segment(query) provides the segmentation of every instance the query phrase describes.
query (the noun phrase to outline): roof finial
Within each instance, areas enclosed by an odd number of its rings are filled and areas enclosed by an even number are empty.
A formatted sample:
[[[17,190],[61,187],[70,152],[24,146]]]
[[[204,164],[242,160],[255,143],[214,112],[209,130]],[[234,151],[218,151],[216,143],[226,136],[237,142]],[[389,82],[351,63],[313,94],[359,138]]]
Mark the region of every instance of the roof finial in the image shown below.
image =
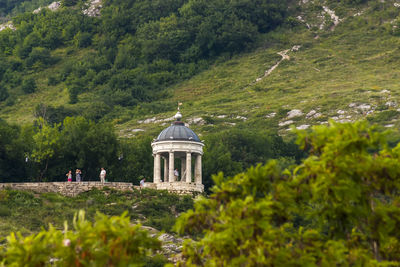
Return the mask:
[[[178,107],[177,109],[178,111],[174,117],[177,121],[180,121],[182,118],[182,114],[180,112],[180,106],[183,104],[180,102],[178,102]]]

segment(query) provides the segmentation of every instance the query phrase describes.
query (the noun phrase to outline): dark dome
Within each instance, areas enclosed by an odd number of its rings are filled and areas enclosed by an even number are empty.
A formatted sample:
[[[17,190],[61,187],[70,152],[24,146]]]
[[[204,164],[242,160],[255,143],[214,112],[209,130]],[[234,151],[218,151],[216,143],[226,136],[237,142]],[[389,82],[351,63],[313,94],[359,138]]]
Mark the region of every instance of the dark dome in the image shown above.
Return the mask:
[[[183,122],[177,121],[174,124],[167,128],[162,131],[159,135],[155,141],[157,142],[160,141],[181,140],[190,141],[201,142],[198,136],[189,128],[185,126]]]

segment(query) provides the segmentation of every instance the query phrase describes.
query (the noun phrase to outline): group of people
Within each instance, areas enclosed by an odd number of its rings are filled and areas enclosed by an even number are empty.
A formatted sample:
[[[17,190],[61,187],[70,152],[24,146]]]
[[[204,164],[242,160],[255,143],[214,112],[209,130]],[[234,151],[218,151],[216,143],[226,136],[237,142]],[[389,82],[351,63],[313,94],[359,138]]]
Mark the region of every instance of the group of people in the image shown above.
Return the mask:
[[[75,173],[76,181],[77,182],[82,182],[82,173],[80,169],[76,169]],[[101,183],[105,183],[106,174],[106,170],[103,168],[101,168],[100,175],[99,175]],[[70,169],[66,175],[67,179],[68,182],[72,182],[72,172]]]
[[[75,175],[76,179],[76,182],[81,182],[82,180],[81,174],[82,174],[81,170],[80,169],[76,169],[75,173],[76,177]],[[72,182],[72,172],[70,169],[67,174],[66,174],[68,182]]]
[[[80,169],[76,169],[75,173],[76,181],[77,182],[82,182],[82,173]],[[105,183],[106,174],[106,170],[103,168],[101,168],[100,175],[99,175],[101,183]],[[72,172],[70,169],[66,175],[67,179],[68,182],[72,182]],[[174,175],[176,179],[177,181],[179,177],[179,175],[178,168],[174,170]],[[144,187],[146,179],[144,177],[140,182],[140,186],[143,187]]]

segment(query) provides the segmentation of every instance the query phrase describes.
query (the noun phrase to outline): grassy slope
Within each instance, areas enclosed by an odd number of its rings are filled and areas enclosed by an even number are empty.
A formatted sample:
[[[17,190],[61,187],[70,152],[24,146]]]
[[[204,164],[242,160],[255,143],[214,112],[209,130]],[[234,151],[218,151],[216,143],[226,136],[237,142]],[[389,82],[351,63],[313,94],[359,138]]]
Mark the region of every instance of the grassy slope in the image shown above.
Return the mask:
[[[110,216],[117,215],[121,215],[124,211],[128,211],[128,214],[135,223],[139,222],[147,226],[151,226],[159,230],[170,232],[178,214],[188,209],[193,207],[193,199],[188,196],[182,197],[162,191],[158,191],[146,189],[141,191],[125,192],[105,189],[103,190],[93,190],[89,192],[83,193],[75,197],[64,197],[58,194],[52,193],[37,194],[22,191],[4,190],[0,192],[0,238],[6,236],[12,231],[19,231],[23,234],[28,234],[37,232],[43,227],[47,227],[50,223],[58,229],[63,229],[65,220],[72,228],[72,220],[75,213],[80,209],[85,210],[88,219],[93,220],[95,213],[99,211]]]
[[[400,75],[399,64],[399,38],[392,35],[388,31],[392,26],[389,21],[385,21],[375,13],[367,9],[361,17],[348,17],[332,31],[316,31],[302,30],[278,32],[266,36],[266,40],[276,40],[270,47],[236,57],[222,64],[216,64],[213,68],[198,75],[192,79],[175,87],[174,100],[186,102],[184,110],[186,117],[227,115],[232,118],[215,119],[215,123],[218,127],[208,125],[197,127],[202,132],[212,131],[229,122],[235,122],[258,127],[278,129],[284,131],[290,126],[279,127],[277,123],[286,121],[287,111],[299,109],[305,114],[312,110],[319,112],[322,116],[316,119],[307,119],[305,115],[293,119],[295,126],[306,124],[321,124],[332,118],[342,115],[339,119],[356,120],[366,118],[368,111],[348,106],[352,103],[359,104],[370,104],[376,111],[368,116],[372,118],[382,111],[388,115],[375,119],[382,125],[392,124],[399,126],[397,107],[389,107],[385,105],[388,101],[399,103],[400,86],[397,79]],[[275,53],[290,48],[294,45],[302,45],[298,52],[289,52],[290,60],[284,61],[271,74],[258,83],[248,86],[267,69],[275,64],[280,57]],[[121,126],[122,129],[128,127],[144,127],[133,122]],[[240,119],[233,119],[238,115],[248,117],[247,121],[242,123]],[[278,113],[275,118],[265,118],[272,112]],[[400,10],[391,7],[392,12],[397,15]],[[171,114],[161,114],[160,117],[167,117]],[[390,93],[381,92],[387,89]]]
[[[209,123],[190,126],[203,135],[236,124],[246,126],[276,129],[284,133],[290,125],[280,127],[278,123],[286,121],[287,112],[294,109],[299,109],[305,114],[312,110],[321,113],[321,117],[314,119],[307,119],[305,115],[293,119],[295,126],[306,124],[312,125],[326,122],[329,118],[342,116],[340,119],[354,120],[366,117],[367,111],[348,106],[352,103],[361,104],[370,104],[377,110],[388,109],[385,105],[388,101],[399,102],[400,89],[397,80],[399,76],[399,38],[389,34],[388,30],[393,26],[389,22],[398,14],[400,9],[393,7],[393,3],[387,0],[385,14],[392,13],[388,18],[382,18],[382,14],[372,10],[372,6],[363,6],[351,9],[337,8],[338,14],[345,18],[333,31],[329,30],[329,24],[324,31],[316,29],[308,30],[304,24],[293,30],[280,29],[267,35],[264,40],[260,40],[258,48],[251,52],[238,55],[226,61],[222,59],[214,64],[211,68],[169,89],[171,98],[164,100],[169,102],[183,102],[184,119],[202,117]],[[32,74],[39,78],[39,92],[31,96],[20,97],[17,105],[10,107],[3,107],[0,116],[11,122],[26,123],[33,120],[33,110],[36,104],[43,102],[56,106],[67,103],[68,97],[65,85],[61,84],[54,87],[47,86],[47,76],[58,71],[64,63],[59,61],[55,68]],[[158,114],[144,114],[133,110],[122,110],[115,120],[117,129],[121,136],[133,136],[132,129],[145,129],[144,134],[156,135],[169,122],[147,123],[138,123],[138,120],[154,117],[164,119],[172,116],[174,111]],[[277,52],[290,48],[294,45],[301,45],[300,51],[289,51],[290,61],[284,61],[267,77],[256,84],[252,83],[281,58]],[[393,124],[399,126],[397,108],[391,107],[393,111],[389,114],[387,110],[376,120],[382,125]],[[307,14],[307,7],[303,7],[303,11],[312,23],[316,16],[315,10]],[[68,58],[79,58],[88,51],[83,50],[73,52]],[[82,108],[85,101],[91,101],[91,94],[80,95]],[[55,51],[55,56],[63,55],[67,52],[62,49]],[[266,114],[277,113],[274,118],[266,118]],[[360,10],[364,13],[360,16],[352,16]],[[218,118],[217,115],[228,115],[224,118]],[[371,116],[376,116],[380,111],[375,111]],[[390,94],[380,92],[389,89]],[[346,114],[337,114],[340,109]],[[246,120],[236,116],[245,116]]]

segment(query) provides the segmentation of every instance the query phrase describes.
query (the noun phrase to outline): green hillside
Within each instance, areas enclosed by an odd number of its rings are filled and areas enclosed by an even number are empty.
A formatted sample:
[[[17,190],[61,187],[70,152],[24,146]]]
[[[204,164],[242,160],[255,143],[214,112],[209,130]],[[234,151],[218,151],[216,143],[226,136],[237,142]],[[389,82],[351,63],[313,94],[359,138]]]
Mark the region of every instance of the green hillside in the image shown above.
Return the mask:
[[[148,94],[149,100],[128,104],[102,101],[107,97],[127,99],[122,95],[99,95],[98,86],[90,86],[78,94],[77,104],[70,104],[70,87],[74,85],[72,80],[51,85],[49,80],[59,75],[74,64],[85,62],[90,67],[91,53],[98,53],[90,48],[82,48],[71,46],[57,48],[51,51],[51,57],[58,59],[56,63],[46,68],[40,67],[25,71],[26,76],[35,79],[37,90],[32,94],[16,94],[3,102],[0,116],[9,122],[21,124],[33,122],[36,108],[41,103],[56,107],[65,107],[67,115],[74,115],[81,112],[89,118],[101,118],[115,122],[121,136],[131,136],[133,129],[143,129],[153,136],[165,123],[137,123],[155,117],[155,121],[169,118],[173,115],[177,102],[183,102],[184,115],[186,120],[197,118],[201,125],[192,125],[195,129],[202,133],[212,132],[220,126],[230,127],[235,124],[242,124],[272,128],[284,131],[292,124],[296,126],[326,123],[329,118],[345,121],[351,121],[370,116],[370,120],[379,122],[383,125],[396,124],[397,113],[396,108],[398,87],[396,82],[398,62],[396,58],[398,46],[397,27],[397,19],[400,10],[393,1],[380,2],[372,1],[362,4],[340,4],[321,1],[311,1],[298,7],[287,16],[284,24],[271,32],[259,35],[256,42],[246,52],[230,54],[222,54],[207,64],[205,69],[196,62],[190,79],[175,78],[170,82],[157,85],[161,88],[167,86],[161,95],[153,97]],[[282,58],[277,53],[288,49],[288,60],[284,60],[267,77],[263,77],[264,73]],[[335,27],[329,14],[322,7],[327,7],[339,16],[339,24]],[[299,109],[303,115],[286,120],[288,111]],[[96,114],[90,114],[94,102],[98,103],[96,107],[103,105],[108,106],[98,110]],[[153,75],[175,75],[176,69],[169,72],[157,72]],[[86,78],[76,83],[93,82],[88,73]],[[299,46],[298,51],[291,50],[295,46]],[[177,84],[168,86],[171,82]]]
[[[204,173],[206,186],[212,184],[211,175],[221,171],[230,176],[271,158],[286,158],[287,165],[303,156],[292,143],[291,126],[306,130],[313,125],[327,124],[329,120],[344,122],[366,119],[386,129],[397,129],[399,116],[398,106],[399,86],[396,79],[398,75],[399,7],[396,1],[266,1],[225,1],[180,0],[160,1],[130,1],[104,0],[101,9],[95,1],[67,1],[56,10],[43,9],[37,14],[26,13],[13,18],[12,22],[16,30],[7,29],[0,32],[0,117],[9,124],[29,127],[34,123],[33,130],[4,130],[8,132],[20,131],[15,148],[5,152],[4,169],[19,165],[27,156],[36,160],[33,166],[24,165],[27,170],[18,172],[14,169],[3,171],[3,177],[28,176],[31,181],[46,175],[49,180],[63,180],[64,170],[77,167],[87,169],[88,176],[97,177],[97,168],[104,164],[120,180],[137,182],[139,176],[152,177],[150,142],[163,128],[169,125],[179,102],[185,120],[206,142]],[[34,121],[41,116],[51,126],[55,123],[63,123],[66,116],[83,116],[85,119],[70,120],[66,131],[60,126],[61,137],[52,152],[42,159],[37,153],[42,151],[37,141],[43,133]],[[100,125],[111,123],[119,139],[109,144],[100,144],[101,137],[91,138],[97,131],[84,131],[77,126],[93,128],[91,122]],[[398,140],[396,130],[392,142]],[[125,156],[123,161],[116,161],[121,155]],[[93,143],[99,143],[99,148],[94,148]],[[89,17],[86,10],[93,10]]]
[[[327,123],[329,119],[346,122],[362,119],[367,119],[380,125],[395,128],[399,127],[398,120],[399,85],[397,79],[399,73],[397,20],[400,9],[388,1],[384,4],[372,1],[357,8],[339,9],[344,14],[340,22],[334,29],[320,30],[315,27],[306,30],[304,22],[292,29],[281,28],[264,36],[259,48],[254,51],[234,56],[233,58],[218,64],[173,88],[175,102],[183,101],[185,113],[188,118],[206,117],[205,125],[192,126],[202,133],[218,130],[221,126],[232,127],[233,123],[260,128],[276,129],[285,135],[292,125],[303,128],[314,125]],[[122,133],[129,133],[129,129],[141,128],[152,129],[155,125],[140,123],[134,120],[118,126]],[[277,53],[288,50],[289,59],[283,61],[267,77],[263,77],[265,72],[282,59]],[[290,118],[289,111],[300,110],[300,115]],[[173,112],[156,115],[157,118],[168,118]],[[312,3],[302,7],[306,13],[311,8]],[[142,118],[150,118],[155,115],[149,115]],[[311,16],[315,14],[304,14]]]

